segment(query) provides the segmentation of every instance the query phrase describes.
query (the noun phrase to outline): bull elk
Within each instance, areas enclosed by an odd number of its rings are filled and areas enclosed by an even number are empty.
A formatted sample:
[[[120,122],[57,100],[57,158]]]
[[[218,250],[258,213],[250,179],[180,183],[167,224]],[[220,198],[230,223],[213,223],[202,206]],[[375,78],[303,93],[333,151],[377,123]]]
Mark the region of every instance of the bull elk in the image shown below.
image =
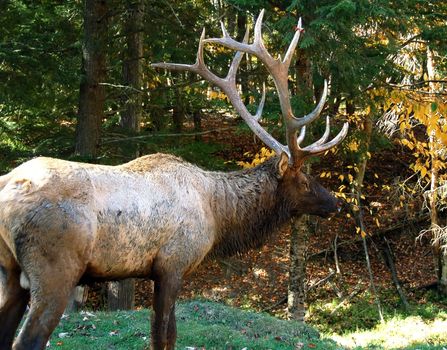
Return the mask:
[[[293,216],[309,214],[327,217],[337,209],[338,200],[312,178],[300,171],[303,161],[310,156],[321,154],[341,142],[348,132],[347,123],[335,138],[327,142],[329,134],[329,118],[323,138],[302,148],[306,125],[316,119],[322,111],[327,93],[327,83],[314,111],[300,119],[293,115],[287,83],[288,71],[301,31],[301,22],[283,59],[273,58],[264,47],[261,30],[263,10],[256,21],[253,44],[248,44],[248,30],[242,43],[232,39],[222,24],[223,38],[205,39],[205,31],[200,38],[196,64],[157,63],[154,67],[194,72],[223,90],[236,110],[260,139],[278,155],[252,169],[226,173],[205,171],[174,156],[163,154],[148,155],[119,166],[92,165],[41,157],[26,162],[0,178],[0,349],[30,350],[44,349],[65,308],[72,289],[77,285],[93,280],[116,280],[132,277],[148,277],[154,280],[152,343],[153,349],[173,349],[176,340],[175,301],[185,276],[192,272],[206,256],[227,256],[261,246],[270,235]],[[277,90],[286,131],[287,145],[283,145],[266,132],[259,123],[265,98],[265,90],[256,115],[249,113],[236,89],[236,73],[243,53],[252,54],[262,61],[273,78]],[[219,44],[236,51],[227,76],[221,78],[212,73],[204,64],[203,51],[205,43]],[[14,343],[14,335],[30,300],[30,308],[23,326]]]

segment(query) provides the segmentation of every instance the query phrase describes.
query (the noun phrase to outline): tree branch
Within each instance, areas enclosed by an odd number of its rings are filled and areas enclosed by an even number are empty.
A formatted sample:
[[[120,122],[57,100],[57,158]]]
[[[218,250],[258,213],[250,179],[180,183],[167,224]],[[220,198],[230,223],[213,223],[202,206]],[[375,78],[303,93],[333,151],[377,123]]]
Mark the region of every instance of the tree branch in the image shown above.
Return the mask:
[[[111,139],[105,140],[101,142],[102,145],[107,144],[120,142],[127,141],[137,141],[151,138],[156,137],[179,137],[186,136],[184,137],[203,135],[218,132],[235,128],[235,126],[230,126],[228,127],[214,129],[200,132],[182,133],[155,134],[144,135],[138,136],[118,138]]]

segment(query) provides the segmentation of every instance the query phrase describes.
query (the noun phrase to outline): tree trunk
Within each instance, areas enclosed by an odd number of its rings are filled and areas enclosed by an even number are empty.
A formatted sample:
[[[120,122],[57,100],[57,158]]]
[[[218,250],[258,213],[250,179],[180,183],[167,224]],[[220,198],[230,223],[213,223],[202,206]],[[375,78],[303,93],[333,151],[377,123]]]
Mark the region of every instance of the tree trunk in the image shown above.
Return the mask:
[[[306,311],[306,305],[307,277],[306,273],[308,244],[310,233],[310,216],[304,215],[298,219],[292,219],[291,231],[290,254],[289,279],[288,296],[288,318],[304,322]],[[311,60],[302,52],[297,56],[296,69],[296,82],[295,93],[300,96],[301,100],[307,103],[312,104],[312,97],[313,85],[311,71]],[[302,169],[308,174],[311,172],[310,163],[306,163],[306,168]]]
[[[297,57],[295,65],[296,75],[296,79],[295,94],[298,96],[302,96],[303,99],[311,101],[312,100],[311,96],[313,83],[311,66],[311,62],[305,51],[301,50],[301,52],[295,56]]]
[[[173,115],[172,113],[173,124],[175,132],[180,133],[182,132],[184,120],[185,120],[185,112],[183,102],[183,98],[181,93],[178,88],[175,88],[175,104],[173,108]]]
[[[429,199],[430,219],[431,223],[430,227],[434,237],[434,243],[433,248],[435,263],[435,269],[438,281],[438,288],[441,294],[447,295],[447,250],[442,248],[444,241],[439,224],[437,201],[438,202],[437,194],[439,183],[439,173],[438,164],[440,161],[438,157],[439,146],[439,142],[436,138],[435,132],[434,130],[429,133],[429,151],[431,157],[430,161],[431,165],[430,174],[430,190]],[[427,44],[427,77],[429,81],[429,92],[434,94],[436,91],[436,87],[434,82],[435,78],[435,69],[433,53],[429,46]],[[428,118],[434,118],[431,114]]]
[[[363,132],[365,136],[365,140],[361,152],[360,160],[358,166],[358,171],[352,187],[353,194],[354,194],[353,198],[356,199],[354,206],[354,213],[357,225],[360,229],[364,250],[366,263],[370,281],[370,290],[375,299],[378,310],[380,321],[383,322],[383,313],[381,305],[374,282],[373,273],[370,261],[366,238],[366,229],[364,224],[362,207],[361,204],[362,191],[368,158],[368,154],[373,130],[373,124],[371,116],[369,114],[365,116],[362,133]],[[355,108],[353,104],[349,106],[349,111],[354,112]]]
[[[128,87],[125,92],[125,105],[121,117],[121,126],[128,131],[134,133],[139,132],[142,112],[142,95],[141,91],[142,81],[142,67],[143,45],[143,33],[142,29],[143,25],[144,3],[142,0],[130,1],[127,10],[124,26],[124,31],[126,35],[126,48],[123,63],[123,84]]]
[[[290,256],[289,275],[288,300],[287,299],[288,307],[287,311],[289,319],[297,320],[303,322],[304,322],[306,311],[305,301],[306,303],[306,291],[307,277],[306,273],[308,244],[310,232],[309,231],[309,219],[308,215],[304,215],[300,218],[296,218],[292,219],[291,226]]]
[[[194,132],[200,133],[202,130],[202,113],[201,109],[196,109],[193,113]],[[202,136],[198,134],[194,136],[196,141],[200,141],[202,140]]]
[[[131,278],[119,281],[108,282],[107,287],[107,298],[108,310],[112,311],[119,310],[132,310],[135,305],[135,280]]]
[[[409,311],[410,307],[407,299],[406,294],[398,278],[397,272],[394,261],[393,257],[393,253],[390,245],[388,241],[384,235],[383,240],[384,243],[383,248],[383,256],[386,264],[389,269],[391,274],[392,280],[398,293],[404,307],[405,311]]]
[[[85,303],[88,297],[88,287],[86,286],[76,286],[73,290],[66,308],[66,312],[75,312],[79,310]]]
[[[249,78],[248,74],[249,70],[249,65],[248,60],[244,60],[240,66],[238,77],[239,75],[239,80],[241,88],[241,94],[245,105],[249,105]],[[244,37],[246,31],[247,25],[247,16],[245,12],[239,11],[237,15],[237,31],[236,38],[238,41],[242,41]],[[245,57],[249,57],[246,54]]]
[[[78,117],[78,121],[76,129],[75,154],[83,157],[94,158],[97,156],[100,137],[101,122],[104,117],[105,89],[103,83],[106,77],[106,54],[107,32],[108,25],[107,18],[107,2],[104,0],[85,0],[84,9],[84,35],[82,53],[82,65]]]

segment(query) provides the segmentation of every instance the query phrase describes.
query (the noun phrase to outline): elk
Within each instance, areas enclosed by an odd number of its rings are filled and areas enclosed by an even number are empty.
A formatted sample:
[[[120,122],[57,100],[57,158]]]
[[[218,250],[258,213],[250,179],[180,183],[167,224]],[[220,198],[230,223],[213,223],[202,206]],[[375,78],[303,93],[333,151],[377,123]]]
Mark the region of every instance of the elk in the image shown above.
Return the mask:
[[[154,67],[195,72],[223,90],[236,110],[259,138],[276,152],[276,156],[255,168],[227,173],[206,171],[171,155],[157,154],[144,156],[119,166],[93,165],[42,157],[30,160],[0,178],[0,348],[19,350],[44,349],[65,308],[72,289],[78,284],[94,280],[116,280],[132,277],[150,277],[154,282],[153,310],[151,333],[152,349],[159,350],[174,349],[176,338],[175,301],[184,279],[208,256],[227,256],[261,246],[274,231],[295,216],[309,214],[327,217],[337,210],[338,200],[311,177],[300,171],[305,158],[323,153],[341,142],[348,132],[347,122],[335,138],[327,142],[330,130],[329,119],[323,137],[309,146],[302,147],[306,126],[320,115],[327,95],[327,83],[314,111],[300,119],[293,115],[287,83],[287,73],[301,30],[301,21],[283,60],[275,59],[267,51],[261,37],[263,10],[256,21],[253,44],[248,44],[248,29],[243,42],[233,41],[222,24],[223,38],[205,39],[205,31],[200,38],[196,64],[191,65],[167,63],[153,64]],[[249,113],[236,89],[236,72],[244,52],[257,56],[267,68],[274,80],[277,89],[286,131],[287,145],[281,144],[263,129],[259,122],[265,99],[265,89],[257,113],[253,115]],[[205,43],[220,44],[236,51],[227,76],[220,79],[206,67],[202,56]],[[14,342],[15,333],[29,303],[30,307],[24,323]]]

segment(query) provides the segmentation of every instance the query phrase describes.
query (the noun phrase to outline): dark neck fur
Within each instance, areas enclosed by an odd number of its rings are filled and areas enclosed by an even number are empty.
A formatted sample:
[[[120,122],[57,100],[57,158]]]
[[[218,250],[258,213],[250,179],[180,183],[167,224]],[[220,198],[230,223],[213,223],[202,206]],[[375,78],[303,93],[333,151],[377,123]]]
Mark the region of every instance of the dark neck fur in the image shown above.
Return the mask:
[[[270,236],[289,220],[291,216],[286,201],[278,190],[279,182],[276,176],[276,160],[272,159],[255,168],[242,171],[218,175],[215,180],[216,189],[213,198],[213,210],[218,229],[216,242],[211,254],[215,256],[229,256],[240,253],[262,246]]]

